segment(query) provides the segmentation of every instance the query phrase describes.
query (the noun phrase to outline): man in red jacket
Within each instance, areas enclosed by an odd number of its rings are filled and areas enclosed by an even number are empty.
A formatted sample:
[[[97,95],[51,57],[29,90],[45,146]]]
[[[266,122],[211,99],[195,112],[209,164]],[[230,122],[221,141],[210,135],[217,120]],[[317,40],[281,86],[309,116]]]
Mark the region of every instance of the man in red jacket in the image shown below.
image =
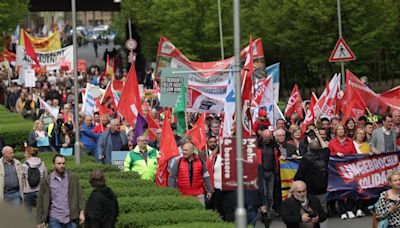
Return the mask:
[[[204,206],[205,201],[204,192],[204,186],[206,187],[207,199],[211,198],[212,192],[212,187],[209,174],[206,166],[203,162],[194,152],[194,146],[191,142],[187,142],[182,146],[183,152],[183,157],[178,160],[174,165],[171,170],[168,180],[168,186],[170,187],[177,188],[179,192],[183,195],[196,197]]]

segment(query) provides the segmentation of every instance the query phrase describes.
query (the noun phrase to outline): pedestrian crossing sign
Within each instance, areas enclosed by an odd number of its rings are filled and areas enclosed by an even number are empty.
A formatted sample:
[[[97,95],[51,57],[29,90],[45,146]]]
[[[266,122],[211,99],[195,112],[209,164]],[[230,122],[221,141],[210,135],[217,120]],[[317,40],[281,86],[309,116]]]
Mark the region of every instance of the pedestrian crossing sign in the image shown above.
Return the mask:
[[[329,62],[346,61],[351,61],[356,59],[356,57],[344,40],[343,38],[339,38],[331,55],[329,59]]]

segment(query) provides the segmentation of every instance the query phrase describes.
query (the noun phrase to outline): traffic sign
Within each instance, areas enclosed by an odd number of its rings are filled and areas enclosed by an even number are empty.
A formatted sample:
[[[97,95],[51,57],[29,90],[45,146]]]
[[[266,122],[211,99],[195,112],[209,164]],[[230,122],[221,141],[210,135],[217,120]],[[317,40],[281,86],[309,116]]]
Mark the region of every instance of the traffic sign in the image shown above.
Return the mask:
[[[346,61],[351,61],[356,59],[356,57],[344,40],[343,38],[339,38],[331,55],[329,59],[329,62]]]
[[[137,42],[136,40],[131,38],[132,39],[128,39],[125,43],[125,47],[129,50],[132,51],[136,49],[137,47]]]

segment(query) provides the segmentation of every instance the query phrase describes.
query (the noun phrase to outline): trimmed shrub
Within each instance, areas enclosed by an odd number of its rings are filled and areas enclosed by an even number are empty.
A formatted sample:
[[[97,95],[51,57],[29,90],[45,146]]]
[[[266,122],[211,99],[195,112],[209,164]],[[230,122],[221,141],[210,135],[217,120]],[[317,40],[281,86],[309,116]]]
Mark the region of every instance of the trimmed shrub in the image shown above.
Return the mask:
[[[175,189],[171,188],[163,188],[154,186],[152,187],[142,187],[132,186],[128,186],[126,187],[111,187],[115,194],[119,197],[142,197],[163,196],[178,196],[182,195]],[[92,190],[88,185],[84,190],[85,199],[89,196],[92,191]],[[107,186],[108,184],[108,180],[107,182]]]
[[[137,179],[132,179],[108,179],[106,184],[112,188],[121,187],[129,187],[129,186],[133,188],[136,187],[153,187],[155,186],[154,182],[145,180]],[[91,188],[89,184],[88,179],[85,179],[88,181],[82,181],[81,179],[81,184],[84,189],[87,188]]]
[[[22,142],[27,141],[29,134],[33,128],[33,121],[24,118],[18,113],[13,113],[8,111],[4,106],[0,106],[0,134],[4,139],[6,144],[15,147],[22,147]]]
[[[145,212],[165,211],[172,210],[195,209],[203,209],[203,205],[198,201],[192,197],[172,196],[153,196],[149,197],[122,197],[118,198],[119,206],[120,213]]]
[[[155,226],[173,224],[184,223],[203,222],[214,223],[222,221],[218,214],[210,210],[200,209],[195,209],[191,210],[171,210],[151,212],[139,213],[136,212],[134,213],[121,214],[118,222],[117,227],[126,228],[133,228]]]
[[[197,222],[193,222],[195,223],[181,223],[170,225],[152,226],[149,227],[152,228],[156,228],[154,227],[161,228],[189,228],[187,227],[194,228],[234,228],[236,224],[232,223],[226,223],[222,222],[218,223]]]

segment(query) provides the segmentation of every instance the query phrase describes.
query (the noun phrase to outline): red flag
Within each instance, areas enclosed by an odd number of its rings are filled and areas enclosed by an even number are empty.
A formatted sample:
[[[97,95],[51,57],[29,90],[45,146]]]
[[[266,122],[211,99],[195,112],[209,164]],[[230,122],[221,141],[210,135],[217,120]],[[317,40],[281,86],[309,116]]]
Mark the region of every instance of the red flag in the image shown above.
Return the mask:
[[[257,107],[261,104],[263,96],[265,96],[266,90],[267,90],[272,78],[273,77],[268,77],[268,78],[261,81],[262,80],[259,80],[259,84],[255,94],[254,95],[253,94],[254,98],[252,101],[252,105],[251,103],[252,108],[256,108]]]
[[[307,110],[305,118],[303,122],[303,124],[301,128],[302,132],[304,133],[306,130],[307,125],[315,122],[315,115],[314,108],[317,102],[317,100],[316,95],[312,92],[309,105]]]
[[[150,116],[152,115],[147,115],[147,120],[149,132],[149,140],[152,141],[156,139],[156,133],[155,135],[156,130],[160,128],[159,124]]]
[[[340,88],[340,75],[335,75],[330,81],[317,103],[314,110],[317,118],[322,117],[326,117],[331,118],[335,116],[336,114],[336,103],[339,96]]]
[[[203,150],[206,145],[206,141],[205,124],[205,113],[202,113],[197,121],[189,131],[187,132],[186,133],[187,136],[191,136],[193,144],[194,144],[199,151]]]
[[[124,85],[123,81],[119,80],[114,80],[113,79],[112,84],[114,90],[122,93]]]
[[[252,37],[250,34],[250,41],[247,52],[245,63],[243,69],[244,71],[248,71],[248,75],[253,75],[254,70],[253,57],[253,44]]]
[[[359,79],[350,71],[346,69],[346,89],[350,88],[354,91],[358,91],[361,97],[363,97],[365,102],[369,109],[372,113],[376,113],[383,114],[389,112],[394,109],[400,110],[400,99],[393,99],[384,97],[377,94],[373,91]]]
[[[26,31],[22,30],[23,34],[24,41],[26,54],[28,56],[35,62],[37,66],[40,66],[40,64],[34,49],[30,40],[26,33]]]
[[[99,113],[102,114],[100,115],[113,113],[116,109],[116,105],[113,94],[111,88],[111,84],[109,83],[101,100],[99,104],[100,104],[99,109]]]
[[[343,126],[348,118],[352,118],[357,121],[359,117],[365,115],[365,109],[366,105],[364,100],[359,94],[356,90],[352,92],[351,97],[347,105],[343,106],[342,107],[343,118],[342,119],[341,123]]]
[[[400,86],[396,86],[396,87],[384,92],[379,95],[382,97],[384,97],[394,99],[400,99]]]
[[[128,123],[133,124],[139,113],[143,116],[145,116],[143,114],[140,97],[139,93],[139,89],[138,85],[136,72],[134,64],[131,64],[131,68],[130,68],[128,76],[120,98],[117,110],[128,122]]]
[[[167,187],[168,177],[169,173],[168,172],[168,161],[172,158],[179,155],[178,147],[175,140],[174,135],[169,122],[170,116],[169,111],[165,111],[165,116],[162,127],[162,139],[161,137],[159,156],[155,182],[159,186]]]
[[[302,105],[302,99],[298,87],[296,83],[293,88],[292,92],[287,104],[286,108],[284,112],[285,116],[291,116],[295,111],[302,120],[304,117],[304,115]]]
[[[250,137],[252,133],[252,124],[251,109],[250,111],[252,100],[252,75],[254,71],[253,60],[253,45],[252,38],[250,35],[250,42],[246,58],[246,61],[243,68],[241,77],[243,81],[244,85],[242,85],[242,119],[243,137]]]

